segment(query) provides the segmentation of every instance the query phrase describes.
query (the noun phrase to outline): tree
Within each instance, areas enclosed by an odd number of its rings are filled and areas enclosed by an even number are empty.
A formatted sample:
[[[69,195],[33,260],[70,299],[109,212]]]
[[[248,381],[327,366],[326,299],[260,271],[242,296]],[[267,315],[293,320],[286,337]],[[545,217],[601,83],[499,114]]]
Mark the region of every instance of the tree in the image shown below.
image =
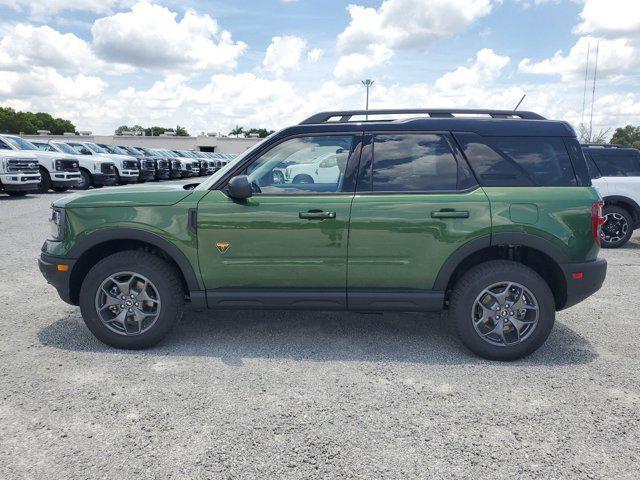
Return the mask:
[[[626,125],[628,126],[617,128],[615,131],[610,141],[611,144],[617,144],[625,147],[640,148],[640,126],[635,127],[631,125]]]
[[[50,114],[42,112],[37,113],[16,111],[8,107],[0,107],[0,132],[4,132],[18,134],[22,133],[29,134],[35,134],[39,130],[49,130],[52,134],[61,135],[66,132],[75,133],[76,129],[71,121],[60,118],[53,118]]]
[[[236,124],[236,127],[228,134],[230,135],[234,135],[237,137],[238,137],[245,132],[244,131],[243,127],[237,126]]]
[[[189,134],[185,128],[178,125],[177,125],[175,130],[175,134],[178,136],[189,136]]]
[[[268,130],[265,128],[252,128],[244,132],[245,136],[246,137],[248,137],[252,134],[257,134],[259,138],[264,138],[275,132],[272,130]]]
[[[599,144],[606,143],[606,138],[610,131],[610,129],[601,129],[597,132],[592,132],[589,127],[585,124],[581,123],[578,127],[578,137],[581,143],[586,143]]]

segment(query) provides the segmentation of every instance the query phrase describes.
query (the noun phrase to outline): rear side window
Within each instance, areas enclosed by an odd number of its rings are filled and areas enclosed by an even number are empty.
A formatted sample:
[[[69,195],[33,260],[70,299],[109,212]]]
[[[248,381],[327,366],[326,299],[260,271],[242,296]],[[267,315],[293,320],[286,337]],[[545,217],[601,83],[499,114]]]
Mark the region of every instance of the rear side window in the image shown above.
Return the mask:
[[[600,171],[603,176],[614,176],[618,177],[631,176],[640,176],[640,151],[631,149],[590,149],[589,152],[594,161],[597,165]]]
[[[602,175],[600,173],[595,163],[592,159],[590,155],[587,153],[585,153],[585,157],[586,163],[591,179],[594,179],[601,178]]]
[[[577,182],[571,161],[562,139],[554,137],[482,137],[478,135],[462,133],[456,135],[471,166],[474,170],[481,184],[485,186],[576,186]]]
[[[449,144],[443,136],[438,134],[374,134],[373,152],[372,191],[403,192],[440,191],[456,190],[458,172],[457,163]]]

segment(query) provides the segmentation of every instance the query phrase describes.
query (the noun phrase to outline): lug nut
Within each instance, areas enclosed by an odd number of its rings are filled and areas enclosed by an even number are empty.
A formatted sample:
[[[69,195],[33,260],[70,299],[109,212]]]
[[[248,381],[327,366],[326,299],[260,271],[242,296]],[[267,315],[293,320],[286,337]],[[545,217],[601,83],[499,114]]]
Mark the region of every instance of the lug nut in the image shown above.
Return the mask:
[[[130,312],[134,311],[130,308],[127,310]]]

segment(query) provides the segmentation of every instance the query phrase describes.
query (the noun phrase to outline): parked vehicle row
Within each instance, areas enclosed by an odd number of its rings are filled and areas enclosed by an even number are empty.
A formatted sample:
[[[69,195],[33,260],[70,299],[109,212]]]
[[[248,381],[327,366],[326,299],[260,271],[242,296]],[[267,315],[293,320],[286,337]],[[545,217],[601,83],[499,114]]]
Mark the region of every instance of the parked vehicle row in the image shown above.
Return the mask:
[[[63,192],[71,188],[85,190],[91,187],[98,188],[105,186],[184,178],[211,175],[226,165],[236,155],[194,151],[155,149],[136,147],[101,144],[85,141],[38,140],[28,141],[16,135],[1,134],[0,139],[0,188],[10,195],[20,196],[30,192],[44,193],[50,190]]]

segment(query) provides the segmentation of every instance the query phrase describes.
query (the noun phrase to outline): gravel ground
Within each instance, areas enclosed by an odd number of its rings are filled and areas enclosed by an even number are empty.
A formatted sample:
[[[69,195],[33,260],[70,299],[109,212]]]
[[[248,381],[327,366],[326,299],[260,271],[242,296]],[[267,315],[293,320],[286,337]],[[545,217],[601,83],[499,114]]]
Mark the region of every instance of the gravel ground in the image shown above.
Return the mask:
[[[600,478],[637,479],[640,475],[640,366],[637,337],[639,314],[640,235],[624,249],[601,252],[609,262],[609,274],[602,291],[560,315],[548,342],[530,358],[512,363],[488,362],[472,356],[459,345],[440,315],[259,312],[188,313],[175,333],[154,350],[127,353],[109,348],[94,339],[82,322],[78,309],[63,303],[37,270],[36,258],[47,231],[48,207],[55,194],[14,199],[0,196],[0,238],[3,279],[0,292],[0,478],[440,478]]]

